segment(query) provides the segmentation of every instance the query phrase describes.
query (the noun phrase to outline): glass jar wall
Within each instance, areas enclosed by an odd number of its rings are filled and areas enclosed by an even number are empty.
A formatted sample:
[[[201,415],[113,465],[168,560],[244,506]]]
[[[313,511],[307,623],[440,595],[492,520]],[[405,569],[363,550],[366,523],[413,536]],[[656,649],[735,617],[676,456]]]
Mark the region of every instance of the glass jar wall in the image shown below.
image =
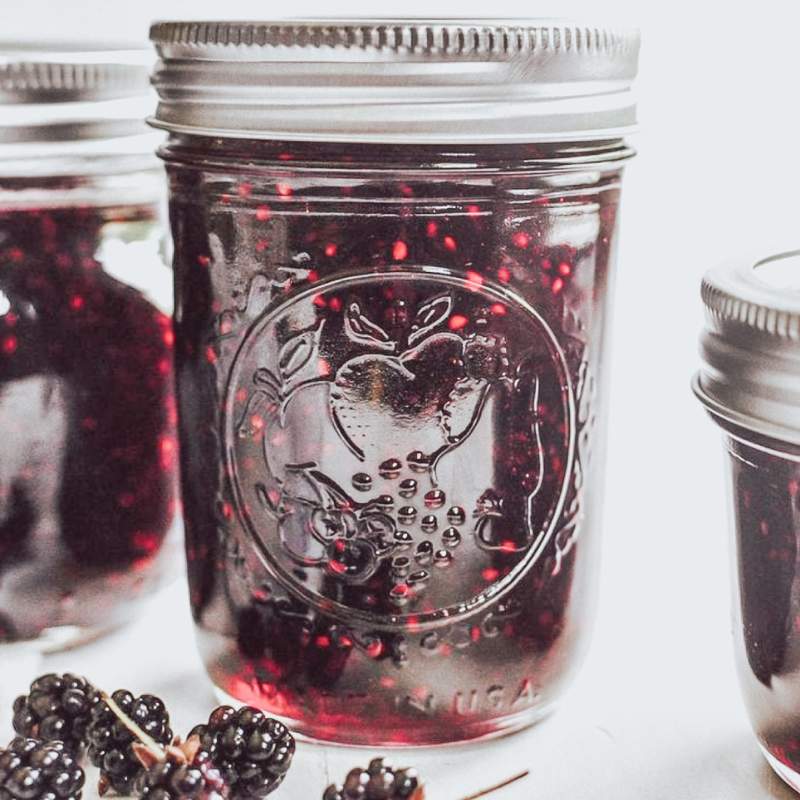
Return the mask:
[[[420,149],[346,148],[230,142],[216,144],[174,136],[167,147],[178,291],[176,312],[178,396],[181,410],[185,510],[192,601],[203,657],[213,679],[226,693],[289,717],[298,731],[357,742],[417,743],[482,736],[546,714],[585,650],[594,594],[599,496],[583,487],[601,485],[605,312],[619,195],[620,161],[627,153],[619,143],[584,150],[581,168],[567,163],[580,148]]]
[[[724,434],[729,493],[729,515],[734,554],[732,624],[736,662],[742,694],[753,730],[769,764],[790,785],[800,791],[800,628],[800,583],[798,493],[800,486],[800,428],[796,411],[800,403],[800,352],[797,333],[800,328],[800,297],[796,290],[800,265],[800,250],[735,260],[708,270],[702,284],[707,323],[700,340],[703,362],[693,384],[697,395]]]
[[[502,110],[479,107],[475,140],[447,115],[473,112],[474,93],[457,82],[509,69],[513,48],[531,57],[523,38],[505,40],[510,50],[448,49],[457,29],[419,26],[227,25],[163,23],[151,33],[162,58],[153,78],[161,99],[154,123],[170,131],[164,148],[174,244],[176,363],[183,497],[191,601],[203,660],[221,696],[263,707],[305,737],[368,746],[436,744],[488,737],[529,725],[550,711],[573,676],[588,644],[595,597],[604,440],[607,304],[612,284],[622,164],[631,154],[618,132],[535,135],[527,129],[504,142]],[[397,96],[407,92],[408,60],[428,57],[417,73],[427,93],[443,92],[464,106],[432,102],[408,119]],[[626,52],[624,72],[636,47],[616,41],[601,58]],[[441,45],[420,55],[407,42],[435,41]],[[364,67],[363,82],[345,76]]]
[[[45,648],[73,645],[126,623],[176,567],[175,491],[178,459],[172,374],[171,275],[164,263],[165,182],[153,150],[157,141],[143,123],[149,62],[140,54],[48,50],[3,50],[3,121],[0,125],[0,430],[5,443],[0,468],[0,641],[35,640]]]

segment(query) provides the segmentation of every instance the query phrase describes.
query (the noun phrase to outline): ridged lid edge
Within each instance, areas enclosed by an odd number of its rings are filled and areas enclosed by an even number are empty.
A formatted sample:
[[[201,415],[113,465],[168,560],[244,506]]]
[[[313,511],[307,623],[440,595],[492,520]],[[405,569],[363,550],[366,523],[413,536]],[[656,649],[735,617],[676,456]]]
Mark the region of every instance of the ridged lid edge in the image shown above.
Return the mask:
[[[800,293],[795,294],[768,284],[757,277],[756,271],[769,263],[792,257],[800,257],[800,249],[763,257],[753,257],[719,265],[709,270],[703,278],[701,286],[701,298],[705,306],[708,318],[719,327],[728,324],[739,325],[765,334],[800,342]]]
[[[471,144],[618,139],[636,126],[636,104],[631,88],[638,66],[639,34],[634,30],[617,31],[556,20],[445,20],[327,19],[250,22],[155,22],[150,35],[160,58],[152,79],[161,100],[151,124],[173,132],[213,136],[389,143]]]
[[[111,87],[121,89],[128,87],[142,89],[142,82],[131,75],[130,69],[122,69],[117,65],[97,65],[38,63],[15,63],[11,64],[0,64],[0,87],[2,91],[10,93],[63,91],[68,92],[85,92],[103,90]]]
[[[84,50],[79,46],[4,44],[0,41],[0,104],[20,104],[99,101],[148,94],[150,90],[149,77],[155,57],[150,51],[143,49],[110,49],[87,45]]]
[[[717,265],[706,272],[701,283],[701,294],[705,307],[706,326],[700,336],[701,367],[693,382],[695,394],[718,421],[723,420],[745,430],[780,441],[800,445],[800,250],[789,250],[766,256],[747,257]]]
[[[312,49],[317,48],[386,50],[396,54],[434,54],[451,58],[460,57],[504,58],[548,48],[554,51],[615,51],[638,50],[639,34],[634,30],[613,30],[564,22],[541,24],[530,21],[438,21],[414,22],[399,20],[330,21],[318,20],[313,22],[291,21],[272,23],[242,22],[155,22],[150,29],[150,38],[157,45],[203,45]]]

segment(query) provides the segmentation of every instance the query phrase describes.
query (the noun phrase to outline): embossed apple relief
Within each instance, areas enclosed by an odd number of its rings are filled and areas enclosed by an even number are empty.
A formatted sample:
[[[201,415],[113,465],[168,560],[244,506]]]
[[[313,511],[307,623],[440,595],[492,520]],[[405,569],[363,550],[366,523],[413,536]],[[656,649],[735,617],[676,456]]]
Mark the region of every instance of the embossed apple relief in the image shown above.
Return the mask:
[[[331,291],[297,301],[253,327],[232,370],[228,438],[233,479],[240,510],[269,562],[306,594],[328,604],[332,601],[375,615],[424,614],[474,601],[542,545],[561,501],[570,458],[569,381],[551,332],[531,310],[501,303],[467,288],[430,280],[374,277],[372,291]],[[402,304],[386,288],[401,284]]]
[[[389,339],[387,334],[369,319],[356,300],[350,303],[345,314],[345,331],[349,338],[370,347],[373,351],[348,359],[337,371],[329,397],[334,423],[350,449],[363,459],[378,430],[391,438],[390,450],[405,454],[417,452],[432,465],[444,451],[460,444],[476,422],[487,393],[492,386],[505,379],[506,360],[505,343],[492,337],[478,336],[467,338],[450,331],[437,331],[452,315],[452,297],[440,297],[422,306],[413,325],[406,349],[398,353],[401,343]]]

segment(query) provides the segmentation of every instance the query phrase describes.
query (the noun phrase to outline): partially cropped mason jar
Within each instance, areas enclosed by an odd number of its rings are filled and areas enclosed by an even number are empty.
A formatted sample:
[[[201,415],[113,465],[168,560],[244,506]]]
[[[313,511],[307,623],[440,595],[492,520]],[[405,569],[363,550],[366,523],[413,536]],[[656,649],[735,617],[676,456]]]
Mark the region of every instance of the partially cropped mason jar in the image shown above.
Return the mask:
[[[724,433],[734,558],[732,615],[736,660],[740,683],[749,718],[768,762],[787,783],[800,792],[800,288],[800,250],[737,261],[711,269],[704,278],[702,288],[707,323],[701,337],[702,365],[694,380],[695,392]]]
[[[161,152],[169,177],[176,288],[176,365],[187,554],[192,606],[202,658],[221,695],[254,704],[284,718],[300,736],[364,746],[436,744],[488,737],[530,725],[552,710],[587,648],[595,602],[604,452],[608,327],[622,167],[632,152],[622,137],[635,121],[630,89],[638,52],[637,34],[531,21],[516,23],[327,21],[266,23],[158,23],[150,33],[160,56],[153,80],[161,99],[153,124],[170,132]]]
[[[154,103],[149,94],[150,53],[5,46],[0,47],[0,474],[0,642],[31,640],[45,648],[72,646],[133,620],[146,600],[180,564],[176,521],[177,446],[172,372],[171,272],[164,259],[166,192],[163,170],[153,151],[161,137],[143,122]]]

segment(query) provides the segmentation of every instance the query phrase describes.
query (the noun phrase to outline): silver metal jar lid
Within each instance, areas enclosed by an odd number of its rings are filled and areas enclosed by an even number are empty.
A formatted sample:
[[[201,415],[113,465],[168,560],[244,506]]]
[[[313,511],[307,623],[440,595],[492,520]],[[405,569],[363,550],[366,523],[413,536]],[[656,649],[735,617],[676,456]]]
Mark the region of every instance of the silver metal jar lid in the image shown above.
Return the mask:
[[[757,258],[745,259],[711,268],[704,277],[701,292],[706,311],[706,326],[701,335],[700,348],[703,364],[694,379],[694,390],[709,411],[720,419],[762,435],[793,444],[800,444],[800,249]]]
[[[170,131],[215,136],[297,140],[352,141],[386,143],[509,143],[614,139],[631,130],[636,121],[632,84],[637,70],[639,35],[635,30],[610,30],[551,20],[496,21],[482,20],[302,20],[271,22],[156,22],[149,33],[160,59],[152,80],[161,100],[151,124]]]
[[[84,46],[0,44],[0,146],[90,142],[146,134],[148,130],[144,121],[155,105],[155,99],[149,80],[154,58],[148,50],[121,50]]]

